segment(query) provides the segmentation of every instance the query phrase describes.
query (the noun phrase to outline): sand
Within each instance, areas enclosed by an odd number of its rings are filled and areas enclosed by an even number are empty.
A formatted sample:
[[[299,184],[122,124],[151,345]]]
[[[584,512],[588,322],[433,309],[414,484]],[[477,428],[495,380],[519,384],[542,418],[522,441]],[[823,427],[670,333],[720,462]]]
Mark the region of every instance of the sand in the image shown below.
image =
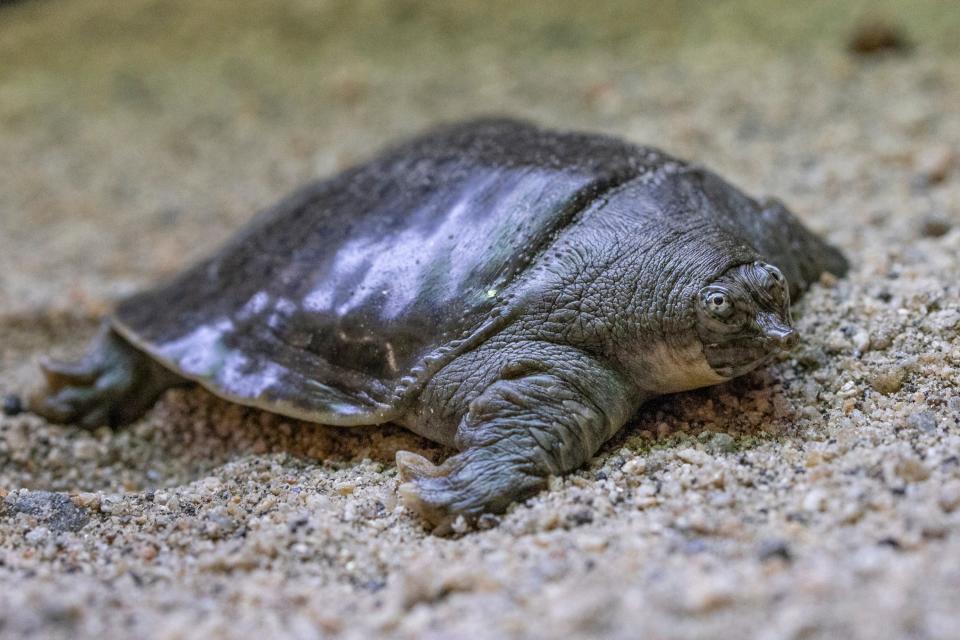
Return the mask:
[[[451,452],[394,427],[344,430],[304,424],[223,402],[200,390],[171,391],[147,416],[126,430],[86,432],[24,415],[0,418],[0,636],[47,638],[371,638],[955,638],[960,636],[960,60],[960,14],[944,3],[754,2],[601,4],[340,2],[33,1],[0,6],[0,392],[23,391],[36,382],[39,357],[76,353],[117,298],[174,272],[223,241],[256,211],[306,180],[329,174],[431,124],[483,113],[506,113],[551,125],[608,132],[705,164],[753,194],[775,194],[847,253],[854,267],[848,278],[818,283],[794,311],[804,342],[769,367],[724,385],[654,401],[586,466],[496,520],[491,528],[446,538],[433,536],[398,502],[394,452],[409,448],[438,461]],[[846,37],[860,18],[878,14],[903,27],[912,49],[862,58],[846,51]]]

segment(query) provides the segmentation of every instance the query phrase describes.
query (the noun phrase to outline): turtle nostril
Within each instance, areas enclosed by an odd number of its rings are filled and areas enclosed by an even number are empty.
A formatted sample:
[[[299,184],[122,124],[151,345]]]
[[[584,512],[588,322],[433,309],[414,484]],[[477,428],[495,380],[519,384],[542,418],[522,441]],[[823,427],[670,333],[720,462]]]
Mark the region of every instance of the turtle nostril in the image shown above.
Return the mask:
[[[767,329],[765,333],[769,344],[772,344],[781,349],[787,350],[796,346],[799,341],[799,335],[797,331],[790,327],[782,326],[784,327],[772,327]]]
[[[799,335],[793,328],[786,331],[771,332],[767,334],[770,341],[780,349],[788,350],[791,349],[797,345],[799,341]]]
[[[798,333],[790,324],[788,317],[783,317],[776,313],[768,312],[762,312],[757,315],[756,321],[759,327],[764,342],[767,347],[774,347],[785,350],[793,347],[799,342],[799,337]]]

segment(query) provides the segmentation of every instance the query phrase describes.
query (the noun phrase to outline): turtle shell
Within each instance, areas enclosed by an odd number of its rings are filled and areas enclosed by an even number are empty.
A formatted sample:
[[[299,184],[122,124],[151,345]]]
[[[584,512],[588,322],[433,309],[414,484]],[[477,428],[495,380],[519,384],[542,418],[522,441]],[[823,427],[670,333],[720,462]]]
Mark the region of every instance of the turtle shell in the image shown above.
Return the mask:
[[[375,424],[395,419],[401,401],[445,363],[498,329],[506,314],[503,294],[584,208],[624,182],[678,162],[658,152],[602,136],[549,131],[513,121],[486,120],[446,127],[395,148],[365,164],[307,187],[264,212],[213,256],[188,269],[170,282],[122,301],[116,312],[113,326],[129,341],[176,372],[233,401],[308,420],[339,425]]]

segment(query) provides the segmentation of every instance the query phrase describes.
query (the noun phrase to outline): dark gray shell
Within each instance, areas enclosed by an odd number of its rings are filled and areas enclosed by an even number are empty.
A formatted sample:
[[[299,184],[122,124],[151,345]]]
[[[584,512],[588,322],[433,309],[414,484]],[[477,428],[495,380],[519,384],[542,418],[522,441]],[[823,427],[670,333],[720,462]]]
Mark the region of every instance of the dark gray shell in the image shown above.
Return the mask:
[[[390,151],[369,163],[303,189],[256,218],[247,229],[214,256],[188,270],[167,285],[129,298],[117,308],[115,327],[133,343],[179,373],[232,400],[335,425],[386,422],[404,388],[463,349],[463,338],[479,337],[495,326],[499,294],[582,208],[615,185],[664,165],[663,156],[606,137],[552,133],[510,121],[483,121],[443,129]]]
[[[601,136],[553,132],[511,121],[479,121],[442,129],[387,152],[369,163],[307,187],[256,218],[246,230],[209,259],[189,269],[168,284],[124,300],[115,314],[115,328],[134,344],[174,370],[228,399],[304,419],[343,425],[382,423],[395,418],[400,401],[441,366],[498,329],[509,311],[502,294],[583,210],[626,182],[637,179],[650,181],[686,166],[661,153]],[[733,189],[715,184],[720,198]],[[785,272],[791,283],[803,276]]]

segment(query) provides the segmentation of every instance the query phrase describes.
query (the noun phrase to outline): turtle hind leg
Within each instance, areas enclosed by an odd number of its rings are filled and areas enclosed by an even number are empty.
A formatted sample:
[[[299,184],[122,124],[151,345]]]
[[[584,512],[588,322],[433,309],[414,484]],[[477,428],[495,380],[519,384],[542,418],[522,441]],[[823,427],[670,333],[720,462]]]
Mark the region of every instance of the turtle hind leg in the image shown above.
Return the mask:
[[[40,363],[47,385],[29,398],[28,409],[53,423],[73,424],[90,429],[103,425],[118,426],[130,423],[145,413],[166,389],[186,381],[170,372],[125,341],[105,323],[82,358],[75,361],[65,362],[48,359]]]

